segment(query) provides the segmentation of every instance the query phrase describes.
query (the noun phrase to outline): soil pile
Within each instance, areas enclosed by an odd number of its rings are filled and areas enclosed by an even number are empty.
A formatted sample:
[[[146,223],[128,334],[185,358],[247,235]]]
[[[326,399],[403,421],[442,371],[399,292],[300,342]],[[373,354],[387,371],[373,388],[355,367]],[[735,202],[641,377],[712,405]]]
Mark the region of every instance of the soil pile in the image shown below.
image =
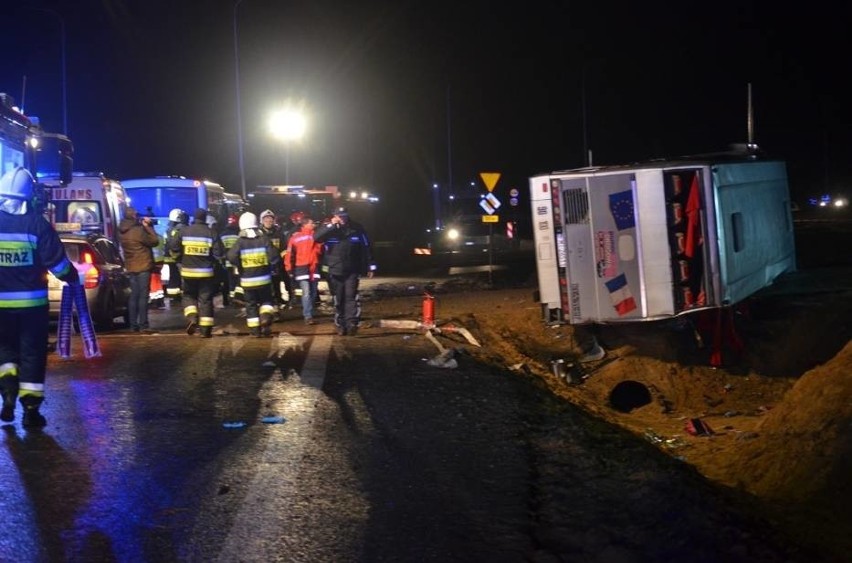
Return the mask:
[[[847,510],[852,500],[852,342],[852,268],[789,274],[719,319],[717,310],[666,321],[602,327],[598,336],[608,353],[601,361],[579,365],[572,325],[547,326],[542,319],[540,304],[534,300],[534,283],[510,289],[494,289],[466,282],[433,287],[438,328],[455,325],[468,329],[482,346],[470,346],[460,337],[459,344],[481,361],[535,379],[556,394],[608,422],[626,428],[700,471],[706,477],[752,496],[770,518],[779,522],[793,537],[844,557],[852,550],[852,511]],[[408,288],[408,295],[372,300],[365,309],[371,317],[420,319],[423,288]],[[692,435],[686,427],[695,418],[710,427],[711,434]],[[565,377],[554,374],[553,360],[563,360]]]

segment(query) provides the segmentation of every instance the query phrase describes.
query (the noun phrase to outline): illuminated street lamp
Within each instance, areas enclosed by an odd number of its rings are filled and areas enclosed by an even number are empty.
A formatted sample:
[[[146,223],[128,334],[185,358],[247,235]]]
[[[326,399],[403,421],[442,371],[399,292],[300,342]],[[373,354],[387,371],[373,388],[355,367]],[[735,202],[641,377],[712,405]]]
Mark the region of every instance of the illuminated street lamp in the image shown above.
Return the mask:
[[[291,108],[287,108],[274,112],[271,117],[269,123],[270,131],[274,138],[284,141],[286,154],[285,157],[285,184],[289,185],[289,174],[290,146],[292,142],[301,140],[305,133],[307,125],[306,118],[302,111]]]

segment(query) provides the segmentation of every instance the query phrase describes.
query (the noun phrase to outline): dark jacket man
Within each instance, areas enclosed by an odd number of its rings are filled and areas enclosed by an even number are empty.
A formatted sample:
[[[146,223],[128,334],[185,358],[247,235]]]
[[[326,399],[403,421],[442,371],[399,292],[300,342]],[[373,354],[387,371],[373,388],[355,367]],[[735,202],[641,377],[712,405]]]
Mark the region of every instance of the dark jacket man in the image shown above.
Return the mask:
[[[363,227],[350,219],[346,208],[340,208],[335,211],[330,222],[318,228],[314,234],[314,241],[324,244],[323,257],[323,271],[326,273],[330,291],[334,297],[335,319],[338,335],[353,335],[357,332],[360,319],[360,306],[358,294],[359,278],[363,275],[372,276],[376,267],[373,262],[369,240]]]

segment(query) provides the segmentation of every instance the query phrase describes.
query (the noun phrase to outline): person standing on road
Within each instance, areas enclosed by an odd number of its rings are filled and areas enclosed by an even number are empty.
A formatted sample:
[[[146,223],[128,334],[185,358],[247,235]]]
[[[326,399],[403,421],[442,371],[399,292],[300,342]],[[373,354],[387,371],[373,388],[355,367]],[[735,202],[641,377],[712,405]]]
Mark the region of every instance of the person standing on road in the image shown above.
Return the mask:
[[[279,264],[283,258],[286,249],[286,242],[285,233],[281,226],[276,224],[276,217],[273,211],[267,209],[262,212],[260,216],[260,224],[259,229],[266,237],[280,255]],[[288,299],[292,305],[293,293],[290,288],[289,281],[284,279],[283,270],[271,272],[272,280],[273,303],[275,304],[277,313],[279,307],[288,305],[287,301],[284,300],[281,289],[282,280],[284,281]]]
[[[342,207],[335,210],[330,222],[318,228],[314,234],[314,240],[324,244],[323,253],[323,268],[326,272],[330,291],[334,299],[335,321],[339,335],[356,335],[360,322],[360,308],[358,300],[359,281],[361,276],[373,277],[376,267],[373,261],[368,237],[364,228],[359,224],[350,220],[348,211]]]
[[[228,288],[229,302],[236,304],[240,304],[244,302],[244,297],[241,289],[239,285],[239,276],[235,265],[225,258],[223,263],[226,270],[226,281]],[[226,224],[220,233],[220,237],[226,257],[228,250],[235,244],[239,237],[238,215],[233,214],[228,216]]]
[[[27,170],[15,166],[0,178],[0,393],[2,400],[0,419],[4,422],[14,422],[16,402],[18,398],[23,409],[23,428],[42,428],[48,423],[40,411],[44,396],[46,374],[49,313],[47,271],[60,280],[72,285],[80,285],[79,274],[66,255],[65,248],[55,230],[36,208],[33,177]]]
[[[229,262],[236,264],[240,275],[240,284],[243,289],[246,302],[246,322],[251,335],[257,337],[271,336],[271,326],[276,309],[273,305],[272,281],[274,277],[272,273],[282,269],[280,253],[258,227],[257,218],[252,212],[245,212],[239,218],[240,234],[236,243],[231,247],[226,256]]]
[[[130,328],[135,332],[143,331],[147,334],[152,333],[149,326],[148,311],[149,292],[152,272],[155,267],[153,248],[159,244],[159,238],[152,225],[151,217],[142,217],[140,222],[136,208],[128,207],[125,211],[124,219],[118,224],[119,240],[124,257],[125,267],[130,279],[131,293],[128,308]]]
[[[193,335],[197,327],[202,337],[211,338],[214,322],[213,295],[215,288],[215,263],[223,257],[222,243],[206,222],[208,211],[200,207],[193,213],[194,223],[180,230],[172,242],[170,250],[176,254],[181,269],[184,316],[187,322],[186,334]]]
[[[320,278],[320,260],[322,245],[314,241],[315,222],[309,216],[302,216],[300,230],[291,234],[287,245],[285,268],[293,284],[299,284],[301,291],[302,312],[305,323],[309,325],[314,324],[313,311],[318,289],[318,282]]]
[[[173,253],[169,251],[172,239],[176,236],[178,231],[183,228],[188,224],[188,213],[179,208],[175,208],[170,211],[163,240],[163,260],[165,264],[169,266],[169,278],[166,290],[166,296],[175,304],[180,302],[181,296],[181,276],[177,261]]]

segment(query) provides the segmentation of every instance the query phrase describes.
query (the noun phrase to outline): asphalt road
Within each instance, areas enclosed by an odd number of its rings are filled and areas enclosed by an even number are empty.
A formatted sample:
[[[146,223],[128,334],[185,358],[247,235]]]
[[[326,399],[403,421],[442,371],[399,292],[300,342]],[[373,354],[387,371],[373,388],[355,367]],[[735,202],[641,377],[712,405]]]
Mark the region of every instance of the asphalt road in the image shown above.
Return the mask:
[[[328,316],[306,327],[296,311],[288,311],[270,339],[249,338],[237,309],[217,309],[217,336],[208,340],[185,335],[180,310],[151,311],[152,325],[160,334],[138,336],[122,329],[98,335],[102,357],[84,359],[80,339],[74,339],[71,359],[50,358],[44,431],[23,431],[18,420],[3,427],[0,455],[0,505],[5,523],[0,539],[0,561],[327,561],[331,562],[566,561],[814,561],[819,559],[776,536],[771,524],[749,516],[749,499],[737,498],[703,480],[696,472],[641,439],[596,421],[514,373],[492,371],[459,352],[456,368],[429,366],[440,351],[421,329],[364,328],[357,337],[338,337]]]

